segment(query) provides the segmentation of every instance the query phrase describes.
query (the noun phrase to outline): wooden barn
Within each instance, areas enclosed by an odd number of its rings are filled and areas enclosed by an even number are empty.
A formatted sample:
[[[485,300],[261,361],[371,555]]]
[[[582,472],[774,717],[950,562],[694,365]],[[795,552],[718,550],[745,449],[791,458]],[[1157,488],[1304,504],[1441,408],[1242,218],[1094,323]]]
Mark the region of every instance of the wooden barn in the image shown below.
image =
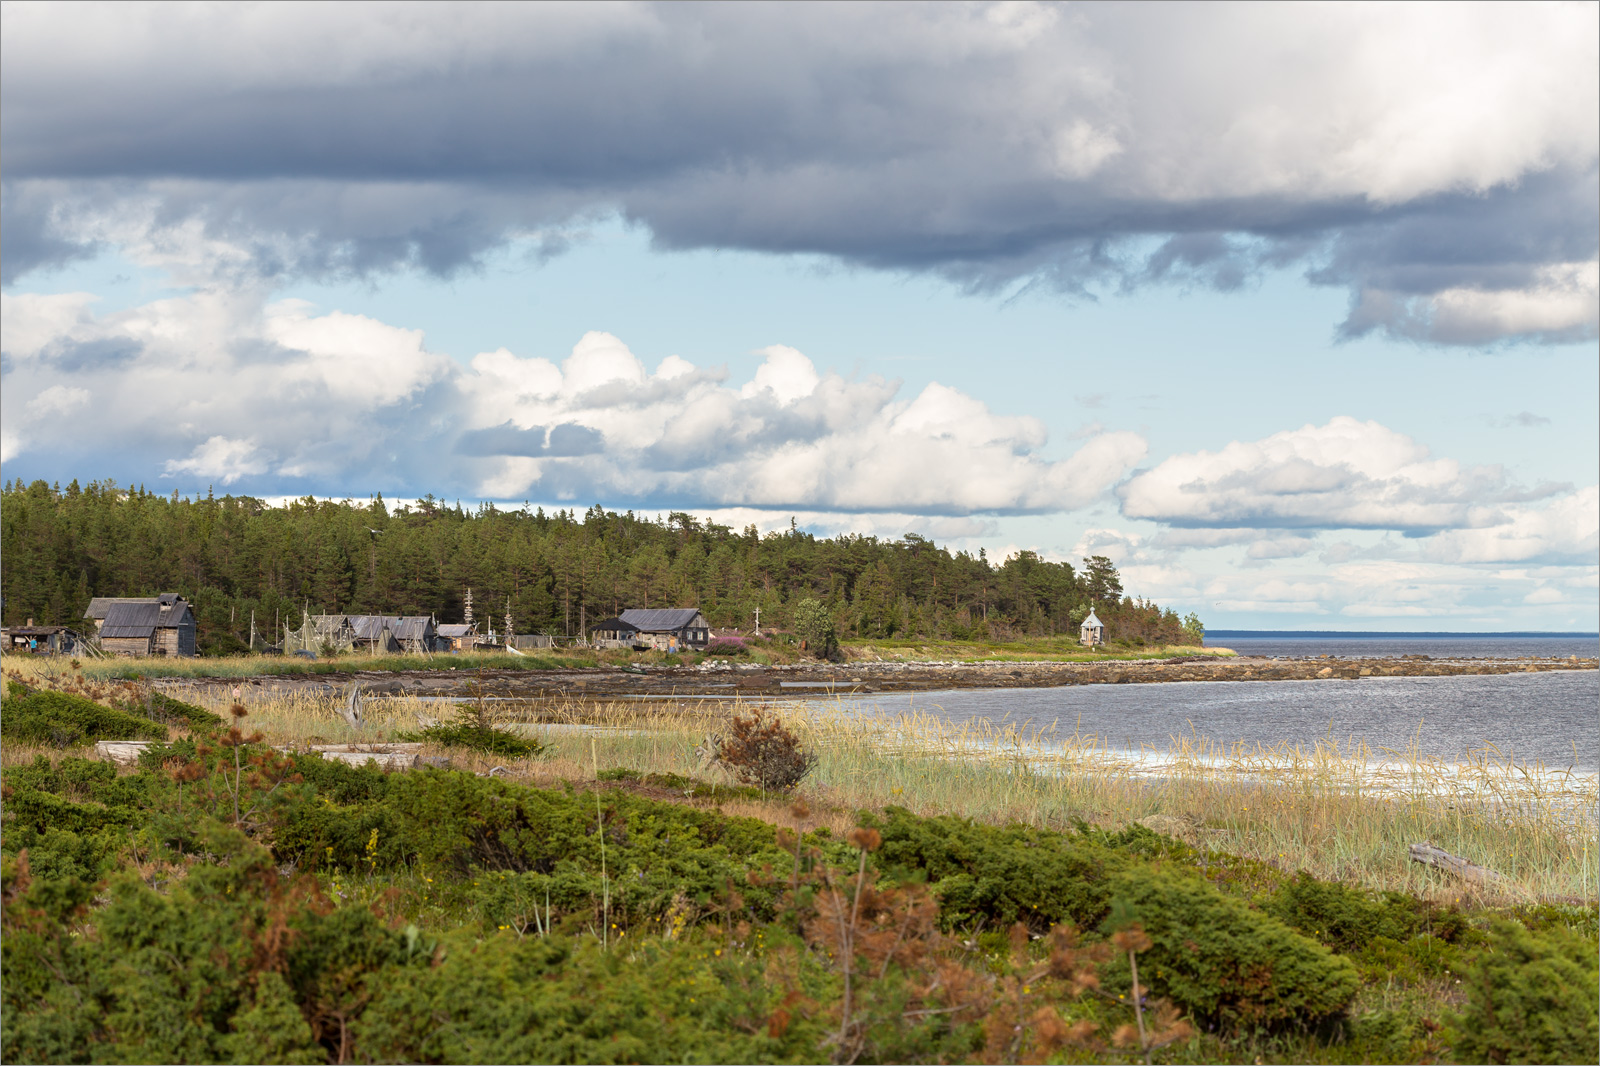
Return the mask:
[[[192,657],[197,655],[196,620],[188,603],[175,593],[165,593],[153,599],[119,599],[109,604],[99,622],[99,637],[101,648],[105,653],[138,657],[158,655]]]
[[[632,639],[637,643],[644,643],[663,651],[675,651],[704,648],[710,641],[710,627],[703,614],[694,608],[674,609],[631,609],[623,612],[616,620],[634,629]]]

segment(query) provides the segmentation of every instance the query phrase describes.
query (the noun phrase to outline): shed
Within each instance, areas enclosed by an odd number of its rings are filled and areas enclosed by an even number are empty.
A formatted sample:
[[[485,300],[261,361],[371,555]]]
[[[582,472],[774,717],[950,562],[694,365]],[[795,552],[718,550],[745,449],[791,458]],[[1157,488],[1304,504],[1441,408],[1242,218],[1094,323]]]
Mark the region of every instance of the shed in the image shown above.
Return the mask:
[[[477,623],[441,624],[436,627],[435,645],[437,650],[457,652],[471,650],[475,643],[477,634]]]
[[[436,631],[433,619],[429,616],[401,616],[390,621],[390,628],[403,651],[412,653],[433,652],[436,646]]]
[[[1104,644],[1105,627],[1092,610],[1081,625],[1080,634],[1080,644],[1084,646],[1096,646]]]
[[[624,621],[619,617],[609,617],[591,626],[589,632],[590,639],[599,647],[631,647],[640,640],[638,627]]]
[[[436,634],[432,617],[426,616],[352,615],[348,617],[353,631],[352,642],[357,649],[377,653],[410,652],[415,653],[435,651]]]
[[[693,608],[672,609],[633,609],[624,611],[617,620],[634,628],[636,641],[649,644],[660,650],[676,651],[682,648],[703,648],[709,643],[710,627],[702,613]]]
[[[353,615],[348,618],[353,630],[352,643],[355,650],[378,654],[399,652],[400,646],[389,625],[391,618],[383,615]]]
[[[5,630],[3,643],[6,651],[12,653],[45,654],[75,654],[82,638],[77,632],[67,627],[54,625],[36,626],[30,618],[27,625],[12,627]]]
[[[175,593],[165,593],[153,599],[120,599],[109,604],[98,628],[102,650],[112,654],[136,656],[161,655],[192,657],[196,655],[196,621],[188,603]]]

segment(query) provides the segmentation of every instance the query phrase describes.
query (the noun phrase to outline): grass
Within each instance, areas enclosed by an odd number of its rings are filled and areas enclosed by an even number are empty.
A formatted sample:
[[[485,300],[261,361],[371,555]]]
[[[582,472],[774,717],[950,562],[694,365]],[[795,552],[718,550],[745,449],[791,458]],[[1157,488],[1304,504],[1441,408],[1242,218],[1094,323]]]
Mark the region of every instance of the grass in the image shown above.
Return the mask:
[[[1600,869],[1596,846],[1596,776],[1515,763],[1489,748],[1453,761],[1325,743],[1311,747],[1218,747],[1200,737],[1174,738],[1167,748],[1131,753],[1112,750],[1098,738],[975,723],[956,726],[926,712],[889,718],[871,713],[870,705],[834,700],[784,705],[779,714],[820,760],[801,793],[844,828],[855,810],[902,806],[920,814],[953,814],[991,823],[1017,822],[1058,829],[1082,822],[1109,827],[1140,821],[1201,848],[1240,856],[1285,871],[1443,900],[1472,895],[1505,903],[1596,900]],[[481,704],[487,719],[526,730],[547,747],[540,758],[520,761],[434,745],[426,749],[470,770],[508,763],[514,776],[537,785],[592,781],[597,773],[626,769],[645,775],[705,776],[693,749],[745,704],[725,701],[598,701],[565,698]],[[238,698],[249,711],[249,725],[279,745],[392,739],[448,714],[448,703],[405,696],[368,699],[364,728],[353,729],[325,694],[244,690],[221,684],[186,691],[191,701],[222,713]],[[1492,894],[1408,861],[1408,845],[1425,840],[1499,872],[1510,880]],[[787,798],[754,799],[739,789],[725,808],[783,824]],[[8,744],[3,762],[32,759],[32,750]]]

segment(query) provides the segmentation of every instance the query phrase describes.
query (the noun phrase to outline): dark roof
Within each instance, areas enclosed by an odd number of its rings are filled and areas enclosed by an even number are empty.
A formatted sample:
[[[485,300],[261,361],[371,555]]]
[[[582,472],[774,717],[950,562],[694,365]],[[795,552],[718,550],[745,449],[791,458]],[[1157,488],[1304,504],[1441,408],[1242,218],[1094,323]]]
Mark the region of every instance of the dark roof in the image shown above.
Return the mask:
[[[432,619],[426,616],[349,615],[349,621],[355,632],[355,640],[379,640],[383,629],[387,627],[397,640],[423,640],[433,632]]]
[[[165,596],[157,599],[123,600],[111,603],[99,632],[102,638],[148,638],[157,628],[173,628],[194,620],[188,606],[181,598],[174,595],[170,600]]]
[[[91,599],[83,617],[87,619],[104,619],[111,606],[121,603],[159,603],[158,597],[96,597]]]
[[[113,606],[119,604],[156,604],[170,606],[184,602],[180,594],[168,592],[152,597],[96,597],[91,599],[83,617],[90,619],[105,619]]]
[[[590,625],[590,632],[608,631],[621,632],[638,632],[638,627],[618,617],[611,617]]]
[[[690,608],[682,609],[631,609],[623,612],[619,618],[643,632],[672,632],[690,625],[700,613],[697,609]]]
[[[434,634],[433,619],[428,616],[405,616],[391,621],[390,627],[397,639],[406,640],[419,640],[428,638]]]
[[[476,629],[476,623],[470,624],[442,624],[437,627],[437,634],[442,637],[457,639],[465,637],[473,633]]]
[[[45,636],[60,632],[76,632],[65,626],[47,625],[45,626],[18,626],[10,627],[5,631],[12,636]]]

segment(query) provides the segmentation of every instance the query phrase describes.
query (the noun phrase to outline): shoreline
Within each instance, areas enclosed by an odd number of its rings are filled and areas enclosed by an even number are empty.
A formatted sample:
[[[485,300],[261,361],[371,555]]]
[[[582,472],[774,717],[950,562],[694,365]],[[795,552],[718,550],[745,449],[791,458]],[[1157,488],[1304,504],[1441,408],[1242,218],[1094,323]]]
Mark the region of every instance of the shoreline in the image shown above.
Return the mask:
[[[710,662],[695,667],[639,665],[537,670],[497,670],[493,668],[373,671],[325,674],[153,678],[152,684],[163,691],[223,686],[276,691],[335,691],[356,683],[367,695],[469,695],[521,698],[568,697],[709,696],[763,698],[813,693],[835,695],[967,689],[1045,688],[1079,685],[1312,680],[1479,675],[1600,669],[1600,659],[1531,657],[1510,659],[1338,658],[1194,657],[1177,659],[1082,662],[868,662],[765,665]]]

